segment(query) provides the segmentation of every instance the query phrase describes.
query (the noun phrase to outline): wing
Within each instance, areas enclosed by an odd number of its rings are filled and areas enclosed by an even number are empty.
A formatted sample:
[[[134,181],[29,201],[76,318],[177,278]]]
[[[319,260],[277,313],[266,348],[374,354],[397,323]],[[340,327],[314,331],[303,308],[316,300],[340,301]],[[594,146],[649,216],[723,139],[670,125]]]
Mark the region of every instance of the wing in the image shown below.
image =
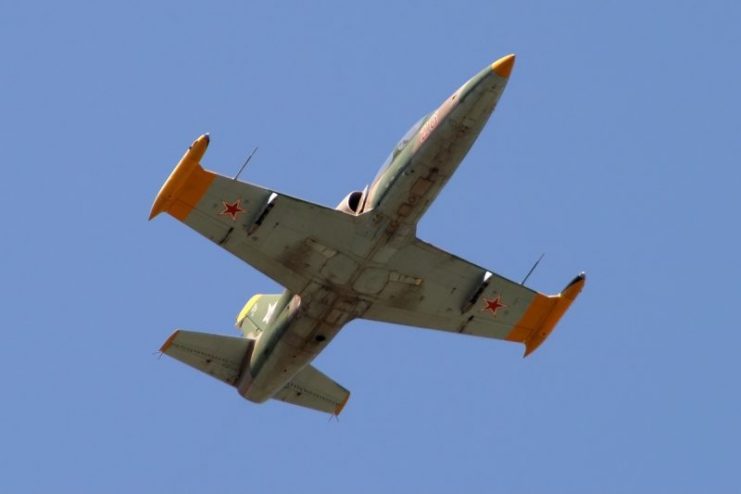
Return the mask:
[[[525,343],[526,356],[536,349],[547,337],[584,286],[585,274],[578,275],[559,295],[548,296],[537,292],[417,239],[398,251],[388,262],[389,281],[363,316],[368,319]]]
[[[150,219],[162,212],[166,212],[294,292],[299,293],[314,275],[319,277],[323,265],[338,252],[347,252],[351,250],[356,228],[355,216],[277,193],[258,186],[227,178],[203,169],[199,163],[208,142],[207,136],[201,136],[188,150],[162,187],[153,206]]]
[[[349,398],[350,392],[311,365],[307,365],[272,398],[300,406],[337,415],[339,415]]]

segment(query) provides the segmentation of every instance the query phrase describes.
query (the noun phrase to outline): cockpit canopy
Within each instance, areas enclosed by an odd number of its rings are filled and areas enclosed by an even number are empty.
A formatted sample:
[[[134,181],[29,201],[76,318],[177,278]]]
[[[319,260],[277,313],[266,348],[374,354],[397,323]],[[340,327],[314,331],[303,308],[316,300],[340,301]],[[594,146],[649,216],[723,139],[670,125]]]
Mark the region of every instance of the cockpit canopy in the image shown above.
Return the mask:
[[[404,135],[396,145],[393,150],[381,166],[374,180],[375,183],[382,174],[387,170],[394,160],[416,134],[424,123],[429,117],[431,115],[427,114],[417,121]]]

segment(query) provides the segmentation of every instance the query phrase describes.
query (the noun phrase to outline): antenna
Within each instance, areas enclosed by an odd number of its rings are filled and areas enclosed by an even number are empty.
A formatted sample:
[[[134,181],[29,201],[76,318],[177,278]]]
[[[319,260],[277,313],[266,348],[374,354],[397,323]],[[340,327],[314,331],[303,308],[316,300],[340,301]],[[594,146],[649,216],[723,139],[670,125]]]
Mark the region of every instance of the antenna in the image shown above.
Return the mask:
[[[258,149],[258,147],[255,147],[254,149],[247,158],[242,166],[238,172],[234,177],[233,180],[236,181],[251,159]]]
[[[534,271],[540,262],[543,258],[545,254],[543,253],[537,260],[526,275],[520,285],[524,285],[530,276]]]

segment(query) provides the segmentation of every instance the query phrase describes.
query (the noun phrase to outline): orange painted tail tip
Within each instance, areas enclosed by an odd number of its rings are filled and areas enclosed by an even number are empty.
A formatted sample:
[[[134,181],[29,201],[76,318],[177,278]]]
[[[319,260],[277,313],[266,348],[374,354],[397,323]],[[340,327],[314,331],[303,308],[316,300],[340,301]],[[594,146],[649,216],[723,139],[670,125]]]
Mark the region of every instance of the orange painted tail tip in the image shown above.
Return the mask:
[[[492,63],[491,68],[492,71],[499,76],[504,78],[508,78],[512,71],[514,65],[515,59],[515,54],[510,54],[503,57]]]

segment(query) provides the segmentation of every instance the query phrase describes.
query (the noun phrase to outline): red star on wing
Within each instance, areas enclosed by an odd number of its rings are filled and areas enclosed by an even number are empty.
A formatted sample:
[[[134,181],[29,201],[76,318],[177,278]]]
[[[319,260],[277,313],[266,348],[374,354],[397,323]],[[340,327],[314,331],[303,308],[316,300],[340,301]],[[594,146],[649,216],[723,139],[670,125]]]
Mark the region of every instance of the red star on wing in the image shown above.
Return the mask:
[[[236,199],[233,203],[229,203],[225,201],[222,201],[224,210],[219,213],[219,215],[225,215],[230,217],[234,222],[240,213],[245,211],[241,206],[241,199]]]
[[[501,296],[497,294],[497,297],[493,299],[484,299],[485,307],[480,310],[485,311],[490,311],[494,317],[496,315],[497,311],[507,307],[507,305],[503,304],[501,300]]]

